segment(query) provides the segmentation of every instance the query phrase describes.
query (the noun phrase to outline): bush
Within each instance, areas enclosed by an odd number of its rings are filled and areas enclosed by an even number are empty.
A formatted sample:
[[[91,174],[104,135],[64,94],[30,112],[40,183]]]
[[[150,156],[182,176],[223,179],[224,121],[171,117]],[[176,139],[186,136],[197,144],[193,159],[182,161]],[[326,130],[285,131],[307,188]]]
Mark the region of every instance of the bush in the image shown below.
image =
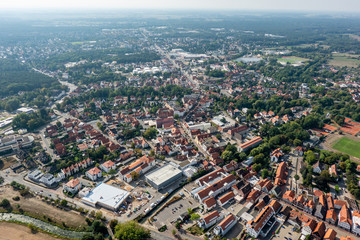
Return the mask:
[[[14,201],[19,201],[20,199],[20,197],[18,196],[16,196],[12,198]]]
[[[2,200],[0,204],[1,207],[6,208],[10,207],[10,203],[8,199],[6,199],[6,198]]]

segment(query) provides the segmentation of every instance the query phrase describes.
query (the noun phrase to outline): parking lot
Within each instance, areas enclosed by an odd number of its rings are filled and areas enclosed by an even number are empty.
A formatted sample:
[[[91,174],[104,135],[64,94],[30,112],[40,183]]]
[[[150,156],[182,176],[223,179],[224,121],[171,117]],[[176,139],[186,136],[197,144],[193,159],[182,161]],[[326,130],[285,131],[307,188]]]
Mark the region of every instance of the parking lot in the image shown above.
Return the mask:
[[[275,235],[273,239],[276,240],[295,240],[299,239],[299,238],[301,234],[294,231],[293,232],[293,227],[291,224],[287,223],[286,223],[280,227],[280,231]],[[271,233],[269,233],[268,240],[271,236]]]
[[[186,213],[188,208],[194,208],[199,206],[199,203],[195,201],[195,200],[191,198],[186,197],[166,207],[154,218],[158,223],[162,225],[167,224],[172,221],[178,218],[181,214]]]

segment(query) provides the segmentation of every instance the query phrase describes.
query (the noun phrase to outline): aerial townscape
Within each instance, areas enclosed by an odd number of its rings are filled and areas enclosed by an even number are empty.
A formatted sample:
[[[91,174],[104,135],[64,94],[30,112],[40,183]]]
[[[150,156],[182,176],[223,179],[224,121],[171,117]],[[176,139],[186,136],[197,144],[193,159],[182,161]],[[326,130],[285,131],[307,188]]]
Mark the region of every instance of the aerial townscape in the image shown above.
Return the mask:
[[[355,240],[360,238],[360,16],[294,13],[274,13],[152,12],[144,12],[119,12],[113,11],[94,13],[82,12],[72,15],[66,13],[12,15],[6,12],[0,19],[0,211],[0,239],[76,239],[89,240],[112,239],[126,240],[157,239],[200,239]]]

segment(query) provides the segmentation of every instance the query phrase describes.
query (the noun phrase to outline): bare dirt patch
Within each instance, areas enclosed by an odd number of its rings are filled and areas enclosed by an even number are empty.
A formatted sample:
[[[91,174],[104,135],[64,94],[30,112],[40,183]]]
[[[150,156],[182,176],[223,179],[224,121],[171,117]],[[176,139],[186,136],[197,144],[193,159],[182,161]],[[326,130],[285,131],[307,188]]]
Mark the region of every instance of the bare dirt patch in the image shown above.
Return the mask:
[[[18,211],[21,209],[33,216],[41,220],[49,221],[49,217],[52,222],[55,222],[60,225],[64,222],[68,226],[72,228],[76,228],[80,229],[84,226],[88,226],[85,220],[85,217],[76,212],[63,210],[51,205],[37,197],[24,197],[20,196],[19,192],[14,191],[11,186],[2,186],[0,189],[0,200],[5,198],[9,200],[14,211]],[[13,200],[14,196],[19,196],[21,200],[17,201]]]
[[[32,231],[27,227],[19,224],[6,222],[0,222],[0,232],[1,230],[0,240],[11,240],[15,239],[22,240],[57,240],[61,238],[56,238],[49,235],[45,233],[40,232],[34,233],[30,232]]]
[[[16,163],[17,163],[17,162],[15,158],[11,156],[7,157],[1,157],[0,160],[1,158],[0,166],[0,170],[6,169],[10,167],[12,165]]]

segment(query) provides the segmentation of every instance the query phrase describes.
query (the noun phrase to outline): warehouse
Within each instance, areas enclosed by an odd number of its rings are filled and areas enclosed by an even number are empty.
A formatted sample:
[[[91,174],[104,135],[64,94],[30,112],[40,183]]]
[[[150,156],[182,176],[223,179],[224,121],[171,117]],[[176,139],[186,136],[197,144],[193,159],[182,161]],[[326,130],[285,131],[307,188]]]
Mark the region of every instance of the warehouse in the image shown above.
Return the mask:
[[[113,211],[117,211],[120,206],[126,199],[129,195],[129,192],[112,186],[104,183],[101,183],[91,191],[88,192],[87,195],[82,198],[82,202],[93,207],[99,206]]]
[[[147,182],[153,187],[158,190],[164,189],[172,184],[176,181],[182,178],[182,171],[175,166],[171,164],[167,164],[161,168],[145,176]]]

